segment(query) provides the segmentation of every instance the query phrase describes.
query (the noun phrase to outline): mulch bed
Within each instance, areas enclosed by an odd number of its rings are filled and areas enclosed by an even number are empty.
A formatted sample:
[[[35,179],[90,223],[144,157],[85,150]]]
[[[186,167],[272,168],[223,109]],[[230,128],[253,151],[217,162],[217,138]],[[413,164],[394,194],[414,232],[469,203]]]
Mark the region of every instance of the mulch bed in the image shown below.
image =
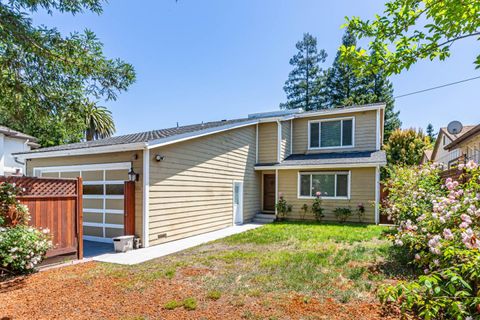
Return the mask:
[[[240,297],[223,293],[218,300],[208,299],[206,291],[191,278],[210,272],[208,269],[202,270],[186,268],[177,273],[173,279],[160,278],[146,288],[138,290],[130,290],[120,285],[129,278],[99,273],[94,276],[84,276],[95,270],[97,264],[93,262],[83,264],[45,271],[23,278],[19,278],[0,286],[0,320],[33,319],[180,319],[342,319],[398,319],[398,315],[386,315],[378,304],[358,301],[354,301],[344,304],[332,299],[319,300],[292,293],[281,296],[271,294],[255,297]],[[189,311],[181,307],[174,310],[165,310],[164,305],[168,302],[174,300],[180,301],[193,296],[198,302],[197,310]]]

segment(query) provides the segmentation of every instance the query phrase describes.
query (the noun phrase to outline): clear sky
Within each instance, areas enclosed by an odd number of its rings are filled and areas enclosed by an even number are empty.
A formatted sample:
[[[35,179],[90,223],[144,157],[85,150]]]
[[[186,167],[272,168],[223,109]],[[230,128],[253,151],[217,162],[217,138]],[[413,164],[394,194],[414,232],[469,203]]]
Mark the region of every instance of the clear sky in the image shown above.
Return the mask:
[[[106,56],[121,58],[133,64],[137,74],[137,82],[116,101],[105,104],[112,110],[119,134],[157,129],[206,121],[243,117],[250,113],[274,110],[285,100],[283,85],[291,68],[288,61],[295,52],[295,43],[302,38],[303,32],[309,32],[318,38],[319,48],[325,49],[329,55],[325,67],[331,64],[341,40],[344,17],[353,15],[368,18],[383,11],[384,0],[357,1],[353,0],[322,1],[318,0],[190,0],[110,0],[101,16],[88,13],[75,16],[58,14],[51,16],[41,13],[35,15],[34,22],[57,27],[64,33],[87,28],[93,30],[104,44]],[[431,122],[436,129],[454,119],[467,124],[480,124],[480,79],[455,86],[398,99],[396,103],[404,127],[424,127]],[[391,78],[397,95],[480,75],[480,70],[475,70],[473,62],[479,51],[477,42],[471,39],[453,44],[452,57],[444,62],[422,62],[400,75]]]

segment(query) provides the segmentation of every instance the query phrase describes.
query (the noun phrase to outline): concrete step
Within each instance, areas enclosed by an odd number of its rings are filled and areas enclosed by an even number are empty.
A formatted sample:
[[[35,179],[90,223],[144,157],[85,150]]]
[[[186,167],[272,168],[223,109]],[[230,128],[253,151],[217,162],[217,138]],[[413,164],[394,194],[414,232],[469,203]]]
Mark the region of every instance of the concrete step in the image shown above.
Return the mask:
[[[255,216],[255,218],[270,219],[275,219],[275,215],[274,214],[258,213]]]
[[[275,220],[271,219],[266,219],[254,218],[253,221],[253,223],[262,224],[266,224],[271,223]]]

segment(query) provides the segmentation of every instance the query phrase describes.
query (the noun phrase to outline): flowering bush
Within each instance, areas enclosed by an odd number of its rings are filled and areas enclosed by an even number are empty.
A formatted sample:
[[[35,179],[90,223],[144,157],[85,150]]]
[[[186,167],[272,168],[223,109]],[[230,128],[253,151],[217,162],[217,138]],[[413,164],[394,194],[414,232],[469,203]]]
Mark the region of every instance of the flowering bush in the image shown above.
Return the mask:
[[[399,303],[403,311],[411,311],[426,319],[478,319],[480,315],[480,182],[480,170],[476,163],[470,162],[464,168],[471,180],[462,184],[449,178],[442,185],[438,168],[434,166],[428,166],[408,168],[403,167],[394,169],[387,185],[389,192],[387,203],[391,208],[384,209],[399,227],[391,237],[396,245],[405,249],[412,258],[412,263],[424,273],[412,282],[404,281],[392,286],[385,286],[378,292],[382,301]]]
[[[314,214],[316,220],[320,222],[324,217],[323,211],[324,213],[324,209],[322,206],[321,192],[316,192],[316,195],[312,205],[312,211]]]
[[[0,276],[2,271],[6,271],[14,274],[31,272],[37,264],[41,262],[48,249],[52,247],[48,229],[40,230],[27,226],[30,216],[27,207],[19,203],[16,197],[21,190],[13,184],[7,183],[0,183]]]
[[[286,218],[287,214],[291,212],[292,212],[292,205],[288,204],[287,203],[287,202],[283,196],[283,195],[280,191],[279,195],[279,199],[277,204],[276,205],[277,210],[279,218],[282,219]]]

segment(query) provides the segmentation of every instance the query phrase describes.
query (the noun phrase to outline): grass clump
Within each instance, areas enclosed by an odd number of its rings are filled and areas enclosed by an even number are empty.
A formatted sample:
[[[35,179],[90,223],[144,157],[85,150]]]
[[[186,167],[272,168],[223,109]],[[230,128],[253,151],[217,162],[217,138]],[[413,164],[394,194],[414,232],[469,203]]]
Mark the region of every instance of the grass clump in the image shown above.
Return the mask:
[[[182,306],[182,302],[181,302],[174,300],[170,300],[172,301],[168,301],[164,306],[164,309],[169,310],[173,310],[177,308]]]
[[[212,290],[207,293],[207,298],[208,298],[212,300],[216,300],[220,299],[221,296],[221,292],[217,290]]]
[[[192,311],[196,309],[197,307],[197,302],[195,298],[191,297],[190,298],[186,298],[183,302],[183,307],[187,310]]]

